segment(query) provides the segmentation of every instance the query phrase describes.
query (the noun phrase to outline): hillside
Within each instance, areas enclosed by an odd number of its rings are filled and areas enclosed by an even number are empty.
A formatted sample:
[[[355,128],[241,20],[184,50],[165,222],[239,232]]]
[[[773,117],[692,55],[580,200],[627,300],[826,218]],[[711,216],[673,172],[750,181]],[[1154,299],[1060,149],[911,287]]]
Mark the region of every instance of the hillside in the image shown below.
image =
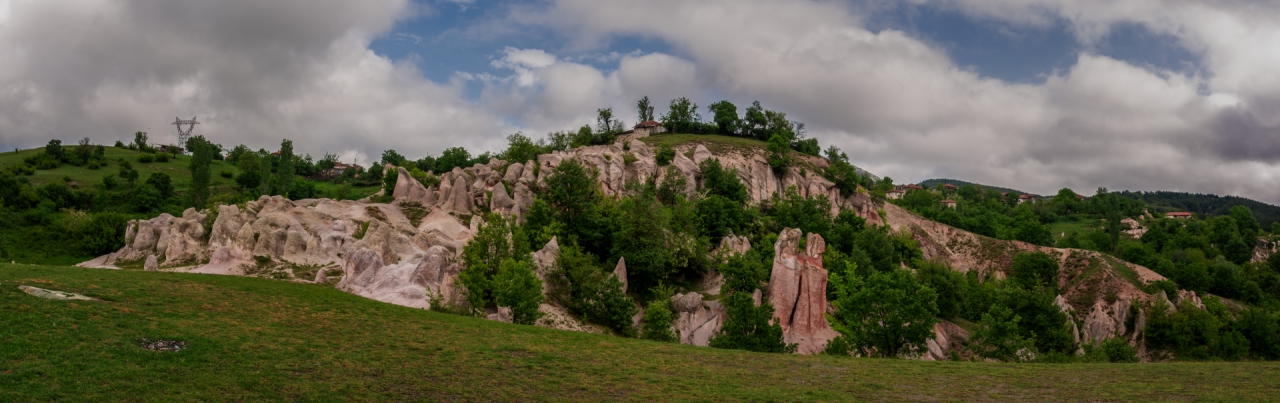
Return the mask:
[[[189,167],[191,155],[178,155],[165,162],[142,163],[138,161],[139,152],[115,147],[106,147],[104,153],[109,165],[95,170],[64,164],[57,168],[44,170],[36,170],[34,174],[27,177],[35,186],[70,178],[74,185],[84,188],[100,184],[103,177],[109,174],[118,175],[117,159],[123,158],[139,171],[139,181],[144,182],[152,173],[165,173],[170,176],[175,190],[184,191],[189,187],[191,179]],[[235,176],[239,172],[234,166],[223,161],[216,160],[211,162],[211,184],[216,187],[229,187],[235,185],[232,179],[222,176],[223,171]],[[0,153],[0,168],[22,164],[24,159],[35,156],[43,152],[44,148],[37,148]]]
[[[1143,201],[1153,208],[1153,212],[1188,211],[1208,217],[1222,215],[1227,215],[1231,207],[1242,205],[1248,207],[1253,213],[1258,222],[1266,229],[1270,229],[1272,224],[1280,220],[1280,206],[1273,205],[1245,198],[1233,196],[1220,196],[1209,194],[1161,191],[1149,192],[1140,192],[1123,191],[1116,193],[1124,197]]]
[[[1003,192],[1017,194],[1025,194],[1026,192],[1010,188],[1000,187],[974,183],[955,179],[937,178],[921,181],[919,184],[930,189],[942,184],[951,184],[958,187],[970,185],[978,185],[988,189],[994,189]]]
[[[703,348],[507,324],[385,304],[320,286],[241,277],[0,264],[0,311],[5,312],[0,332],[0,401],[130,401],[146,395],[172,401],[486,401],[523,400],[552,401],[759,401],[936,400],[959,401],[1253,401],[1273,399],[1280,391],[1280,365],[1264,362],[1215,362],[1136,365],[1108,364],[1017,365],[974,362],[934,362],[773,354]],[[18,291],[19,284],[97,296],[100,302],[42,300]],[[178,352],[157,352],[140,349],[138,339],[184,340],[188,348]]]

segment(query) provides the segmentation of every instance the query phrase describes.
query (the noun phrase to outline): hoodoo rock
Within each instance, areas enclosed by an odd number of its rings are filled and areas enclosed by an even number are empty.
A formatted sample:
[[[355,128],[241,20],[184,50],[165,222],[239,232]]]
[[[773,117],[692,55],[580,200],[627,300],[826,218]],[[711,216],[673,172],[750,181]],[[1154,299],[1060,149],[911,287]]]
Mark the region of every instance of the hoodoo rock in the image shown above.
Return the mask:
[[[694,291],[686,294],[678,294],[672,297],[671,302],[673,312],[677,314],[673,326],[682,344],[686,344],[698,346],[709,346],[710,339],[720,331],[726,319],[725,308],[717,301],[703,301],[702,296]]]
[[[826,289],[828,274],[822,265],[822,255],[825,251],[825,243],[822,237],[814,232],[806,237],[806,247],[803,252],[797,251],[802,233],[799,229],[786,228],[781,232],[775,246],[775,256],[769,284],[769,302],[775,307],[774,317],[783,330],[785,342],[797,344],[797,353],[812,354],[823,352],[828,341],[839,335],[830,327],[824,316],[827,310]]]
[[[628,288],[627,272],[625,264],[625,258],[620,257],[618,262],[613,273],[618,279],[622,285],[622,292],[627,292]]]
[[[144,266],[144,271],[158,271],[157,259],[155,255],[148,255],[145,261]]]

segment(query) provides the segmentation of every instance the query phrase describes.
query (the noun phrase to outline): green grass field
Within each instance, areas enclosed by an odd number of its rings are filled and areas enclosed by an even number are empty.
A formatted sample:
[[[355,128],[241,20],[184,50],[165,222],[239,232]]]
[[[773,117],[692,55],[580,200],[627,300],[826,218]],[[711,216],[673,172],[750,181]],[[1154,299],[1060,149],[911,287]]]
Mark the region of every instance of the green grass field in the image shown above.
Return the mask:
[[[1129,364],[1011,364],[913,361],[767,354],[712,349],[514,325],[411,309],[373,301],[321,286],[242,277],[0,264],[0,401],[532,401],[893,401],[914,400],[977,401],[1248,401],[1275,400],[1280,393],[1280,362]],[[105,300],[98,302],[43,300],[18,291],[19,284],[82,293]],[[190,348],[179,352],[152,352],[139,347],[137,339],[182,339]]]
[[[168,174],[176,190],[184,190],[190,185],[191,177],[189,167],[190,155],[180,155],[165,162],[140,163],[137,159],[139,152],[107,146],[104,154],[109,165],[95,170],[64,164],[57,168],[46,170],[36,170],[34,175],[28,177],[34,186],[61,180],[66,176],[77,182],[77,186],[83,188],[90,187],[100,183],[105,175],[119,173],[118,159],[123,158],[139,171],[139,182],[145,181],[152,173],[162,172]],[[216,160],[211,162],[211,181],[213,186],[234,186],[234,180],[221,176],[221,172],[230,172],[233,176],[239,172],[234,166],[226,162]],[[0,153],[0,167],[22,164],[24,159],[43,152],[43,148],[14,151]]]
[[[1073,221],[1056,222],[1047,225],[1055,240],[1059,240],[1070,234],[1075,233],[1082,235],[1095,230],[1101,228],[1100,222],[1096,220],[1077,220]]]

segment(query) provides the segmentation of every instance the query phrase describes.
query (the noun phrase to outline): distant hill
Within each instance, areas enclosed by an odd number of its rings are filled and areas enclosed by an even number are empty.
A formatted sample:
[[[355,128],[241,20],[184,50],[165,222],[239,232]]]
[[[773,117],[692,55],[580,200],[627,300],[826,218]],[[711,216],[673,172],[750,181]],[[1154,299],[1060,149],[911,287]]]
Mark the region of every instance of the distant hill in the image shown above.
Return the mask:
[[[1116,193],[1121,196],[1144,201],[1155,210],[1159,212],[1186,211],[1200,214],[1207,217],[1228,214],[1229,209],[1237,205],[1243,205],[1251,209],[1254,216],[1264,228],[1269,229],[1272,223],[1280,220],[1280,207],[1245,198],[1233,196],[1220,196],[1209,194],[1198,194],[1179,192],[1160,191],[1152,192],[1137,192],[1124,191]]]
[[[1027,193],[1015,189],[981,184],[974,183],[960,180],[943,178],[939,178],[935,179],[929,179],[918,183],[922,186],[931,188],[939,185],[948,183],[958,187],[969,185],[978,185],[988,189],[994,189],[1005,192],[1020,194]]]

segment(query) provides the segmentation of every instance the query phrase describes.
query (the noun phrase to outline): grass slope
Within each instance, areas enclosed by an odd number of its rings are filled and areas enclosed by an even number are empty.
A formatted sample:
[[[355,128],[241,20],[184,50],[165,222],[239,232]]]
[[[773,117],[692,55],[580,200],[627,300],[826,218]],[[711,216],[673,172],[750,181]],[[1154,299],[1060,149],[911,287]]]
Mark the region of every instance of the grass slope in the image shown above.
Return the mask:
[[[1280,363],[1068,364],[1008,364],[910,361],[764,354],[703,348],[521,326],[423,311],[371,301],[327,287],[241,277],[0,264],[0,401],[443,401],[662,401],[1031,400],[1035,401],[1268,400],[1280,394]],[[103,302],[49,301],[26,295],[16,288],[23,284],[102,297]],[[175,353],[150,352],[136,346],[139,338],[186,340],[190,349]]]
[[[161,172],[169,175],[175,190],[184,191],[190,186],[191,178],[189,167],[191,155],[180,155],[165,162],[140,163],[137,159],[139,152],[113,147],[106,147],[104,153],[109,165],[96,170],[64,164],[57,168],[46,170],[36,170],[34,175],[28,177],[34,186],[62,180],[66,176],[79,183],[77,187],[86,188],[99,184],[105,175],[119,173],[118,159],[123,158],[139,171],[139,182],[143,182],[154,173]],[[234,166],[224,161],[211,161],[211,181],[213,186],[234,186],[234,180],[222,177],[220,172],[231,172],[233,176],[239,172]],[[43,148],[32,149],[0,153],[0,167],[23,164],[23,160],[43,152]]]

